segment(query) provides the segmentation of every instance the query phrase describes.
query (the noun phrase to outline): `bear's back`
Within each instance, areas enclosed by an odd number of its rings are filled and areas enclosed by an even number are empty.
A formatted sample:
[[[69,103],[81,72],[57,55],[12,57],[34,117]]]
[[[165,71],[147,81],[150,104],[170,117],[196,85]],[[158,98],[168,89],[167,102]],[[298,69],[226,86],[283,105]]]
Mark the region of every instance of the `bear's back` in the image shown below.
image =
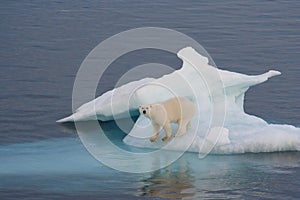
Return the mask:
[[[169,120],[172,121],[178,121],[179,119],[186,118],[192,118],[195,112],[196,107],[195,106],[191,101],[184,97],[174,97],[162,103],[168,115]]]

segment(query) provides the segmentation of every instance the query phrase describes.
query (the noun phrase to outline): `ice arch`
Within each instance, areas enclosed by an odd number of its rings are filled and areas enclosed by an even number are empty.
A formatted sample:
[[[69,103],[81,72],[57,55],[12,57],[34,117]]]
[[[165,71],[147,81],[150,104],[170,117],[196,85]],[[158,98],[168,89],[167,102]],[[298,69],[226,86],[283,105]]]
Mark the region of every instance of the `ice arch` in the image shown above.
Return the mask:
[[[269,124],[262,119],[245,113],[243,107],[245,92],[252,86],[265,82],[271,77],[282,74],[279,71],[272,70],[260,75],[251,76],[239,73],[218,69],[209,65],[207,58],[199,54],[191,47],[187,47],[178,52],[178,57],[183,60],[183,65],[181,69],[157,79],[147,78],[137,81],[131,82],[113,90],[107,92],[94,100],[83,105],[76,110],[74,114],[57,122],[96,120],[97,119],[103,121],[121,118],[128,116],[128,110],[136,111],[139,105],[159,102],[167,99],[175,95],[185,96],[195,101],[199,105],[197,118],[200,122],[199,127],[192,126],[185,135],[179,138],[174,138],[172,144],[167,146],[167,149],[180,150],[184,142],[190,141],[191,145],[189,151],[199,152],[200,147],[204,140],[210,140],[204,137],[208,130],[218,130],[219,127],[211,127],[210,120],[212,117],[212,95],[216,100],[220,96],[220,101],[224,101],[225,109],[226,113],[223,127],[225,128],[212,152],[222,154],[233,153],[256,152],[289,151],[287,150],[300,150],[300,129],[290,125],[283,125]],[[160,148],[166,144],[160,142],[152,143],[148,140],[152,133],[152,127],[148,125],[147,119],[140,116],[135,125],[128,135],[124,140],[126,144],[139,147],[156,148]],[[197,72],[197,68],[201,70],[201,75]],[[191,136],[196,130],[196,137]],[[204,113],[207,115],[203,118]]]

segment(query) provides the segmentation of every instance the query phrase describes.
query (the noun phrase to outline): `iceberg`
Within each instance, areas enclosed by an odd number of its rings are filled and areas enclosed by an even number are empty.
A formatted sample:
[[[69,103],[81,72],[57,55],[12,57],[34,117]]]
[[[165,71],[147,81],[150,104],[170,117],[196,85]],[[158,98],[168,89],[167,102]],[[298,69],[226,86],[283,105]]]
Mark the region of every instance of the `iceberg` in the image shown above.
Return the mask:
[[[197,104],[197,113],[193,120],[191,125],[183,136],[174,138],[168,143],[160,142],[151,143],[149,140],[152,134],[152,127],[148,119],[142,116],[138,118],[130,132],[123,140],[125,144],[145,148],[151,148],[156,149],[161,148],[169,150],[199,152],[205,154],[209,152],[217,154],[226,154],[252,152],[300,151],[300,129],[290,125],[286,125],[270,124],[258,117],[245,113],[244,108],[244,96],[246,91],[252,86],[265,82],[270,78],[281,74],[279,71],[271,70],[263,74],[257,75],[248,75],[219,69],[210,65],[207,58],[199,54],[192,47],[186,47],[177,53],[178,57],[184,62],[182,68],[157,79],[151,78],[147,78],[129,83],[105,93],[96,99],[85,104],[80,107],[70,116],[57,121],[58,122],[98,120],[104,121],[113,120],[129,117],[133,115],[139,116],[138,106],[148,104],[161,102],[166,100],[175,96],[183,96],[188,98]],[[177,127],[172,125],[173,133]],[[165,135],[162,130],[161,136]]]

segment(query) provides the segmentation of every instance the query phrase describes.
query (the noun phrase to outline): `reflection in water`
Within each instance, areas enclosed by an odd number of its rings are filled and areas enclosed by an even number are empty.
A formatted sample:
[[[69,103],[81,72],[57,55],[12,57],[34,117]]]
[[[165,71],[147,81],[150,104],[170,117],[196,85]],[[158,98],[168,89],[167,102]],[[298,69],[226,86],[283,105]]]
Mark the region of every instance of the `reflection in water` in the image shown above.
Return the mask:
[[[195,193],[194,178],[191,173],[191,169],[189,167],[188,163],[180,159],[174,164],[167,167],[163,169],[158,170],[152,173],[151,173],[150,177],[146,178],[140,181],[144,184],[139,190],[138,196],[142,196],[155,197],[170,198],[172,199],[177,198],[192,197]]]
[[[179,159],[167,167],[150,173],[130,174],[110,170],[97,172],[91,170],[91,176],[86,179],[86,187],[99,186],[98,192],[105,188],[114,188],[116,184],[119,185],[119,189],[118,194],[126,194],[135,195],[131,198],[157,198],[174,199],[178,198],[195,199],[253,199],[268,198],[287,199],[287,197],[299,199],[300,193],[298,189],[300,186],[299,178],[300,166],[300,152],[280,152],[278,153],[242,154],[238,155],[210,155],[204,159],[199,159],[197,154],[193,153],[186,153]],[[139,152],[145,149],[138,149],[127,146],[122,141],[126,134],[119,129],[115,122],[99,122],[107,138],[114,144],[124,150],[135,151]],[[166,156],[159,156],[152,159],[148,159],[143,165],[159,165]],[[119,166],[125,163],[121,160],[117,159],[114,155],[102,149],[102,151],[108,158],[115,159]],[[70,123],[63,127],[71,132],[75,130]],[[89,135],[93,135],[96,131],[92,128],[83,133]],[[74,152],[75,147],[71,147],[72,150],[69,154],[78,156],[82,154]],[[93,142],[101,146],[103,141],[99,140],[93,140]],[[102,181],[108,177],[112,177],[112,182],[106,181]],[[64,150],[64,153],[66,156],[67,150]],[[139,162],[131,160],[127,162]],[[91,164],[85,163],[87,167]],[[94,174],[98,174],[96,179]],[[81,162],[84,159],[80,157]]]
[[[298,177],[300,162],[300,156],[299,152],[286,152],[282,153],[274,153],[246,154],[230,156],[215,156],[211,155],[206,158],[201,160],[197,158],[195,154],[191,153],[187,153],[174,163],[166,168],[154,172],[140,180],[141,185],[138,191],[138,195],[148,197],[171,198],[202,199],[223,199],[227,198],[231,199],[252,198],[256,199],[261,197],[270,198],[276,197],[281,198],[287,197],[287,192],[282,188],[290,188],[293,192],[289,193],[290,197],[300,196],[299,191],[294,189],[300,187]],[[285,182],[289,179],[289,183]]]

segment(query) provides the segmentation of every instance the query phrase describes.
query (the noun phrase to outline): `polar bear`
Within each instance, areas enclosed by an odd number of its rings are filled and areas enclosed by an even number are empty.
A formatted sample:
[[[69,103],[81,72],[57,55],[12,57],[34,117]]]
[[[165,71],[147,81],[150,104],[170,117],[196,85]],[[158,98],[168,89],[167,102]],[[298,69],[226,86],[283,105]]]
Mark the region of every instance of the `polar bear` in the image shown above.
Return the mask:
[[[150,119],[154,130],[154,136],[150,140],[152,143],[158,139],[161,126],[165,130],[166,136],[161,140],[166,141],[170,140],[172,133],[171,123],[173,122],[178,123],[178,130],[175,137],[180,136],[185,133],[187,128],[190,124],[191,120],[195,114],[196,110],[196,106],[191,101],[184,97],[175,97],[161,103],[147,105],[143,106],[139,106],[139,110],[140,114]]]

